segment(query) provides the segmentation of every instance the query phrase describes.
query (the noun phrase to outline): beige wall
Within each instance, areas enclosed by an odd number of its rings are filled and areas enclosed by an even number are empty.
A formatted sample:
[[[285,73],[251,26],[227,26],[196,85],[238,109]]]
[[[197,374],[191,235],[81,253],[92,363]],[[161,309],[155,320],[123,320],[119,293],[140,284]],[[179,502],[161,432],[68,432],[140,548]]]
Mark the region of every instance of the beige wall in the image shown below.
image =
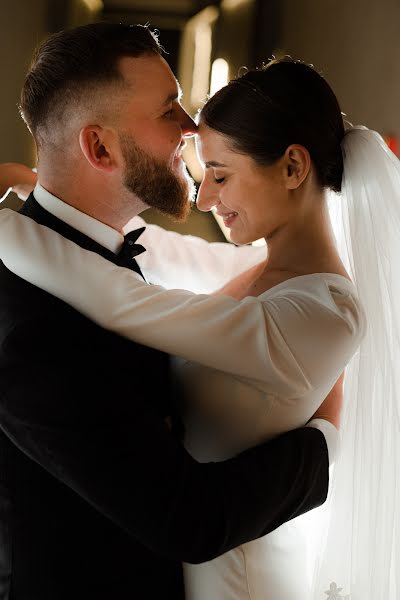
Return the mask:
[[[0,67],[1,83],[0,106],[0,162],[18,161],[34,165],[35,155],[30,135],[20,117],[17,106],[25,73],[29,65],[33,50],[45,34],[45,30],[47,14],[47,0],[15,0],[11,2],[1,0],[0,5]]]
[[[19,101],[21,87],[34,49],[44,38],[48,33],[49,24],[53,19],[56,3],[51,0],[0,0],[0,71],[1,83],[0,106],[0,162],[19,161],[34,166],[36,156],[30,134],[19,115],[17,105]],[[95,15],[88,10],[79,0],[69,0],[65,13],[59,26],[69,26],[90,21]]]
[[[400,0],[302,0],[298,2],[291,0],[280,0],[281,18],[280,49],[298,58],[312,63],[322,71],[336,93],[343,110],[353,124],[363,124],[382,133],[393,132],[400,136]]]

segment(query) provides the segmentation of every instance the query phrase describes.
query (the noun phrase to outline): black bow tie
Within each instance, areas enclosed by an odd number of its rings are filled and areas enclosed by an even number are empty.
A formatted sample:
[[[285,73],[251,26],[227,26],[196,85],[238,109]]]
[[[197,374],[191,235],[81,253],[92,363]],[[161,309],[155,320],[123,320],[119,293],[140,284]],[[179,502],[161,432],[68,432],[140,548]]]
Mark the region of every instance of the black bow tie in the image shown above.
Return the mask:
[[[119,265],[134,269],[139,272],[138,267],[134,259],[139,255],[146,251],[142,245],[135,243],[145,229],[145,226],[138,229],[130,232],[124,237],[124,241],[121,249],[117,256]]]

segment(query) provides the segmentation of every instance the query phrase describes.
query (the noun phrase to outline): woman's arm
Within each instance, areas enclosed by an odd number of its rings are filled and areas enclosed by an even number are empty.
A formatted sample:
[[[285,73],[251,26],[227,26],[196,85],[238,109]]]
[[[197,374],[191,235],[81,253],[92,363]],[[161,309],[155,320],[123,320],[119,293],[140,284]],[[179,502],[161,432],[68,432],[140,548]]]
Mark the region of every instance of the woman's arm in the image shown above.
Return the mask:
[[[287,398],[301,394],[339,375],[354,352],[361,338],[361,310],[354,298],[345,293],[345,303],[335,302],[326,289],[327,302],[323,305],[308,292],[273,296],[267,299],[248,297],[241,301],[225,296],[196,295],[184,290],[166,290],[159,286],[148,286],[132,271],[118,267],[94,253],[88,252],[51,230],[38,224],[24,216],[6,209],[0,212],[0,256],[7,267],[18,275],[68,303],[103,327],[141,343],[210,367],[255,380],[263,381],[276,394]],[[320,280],[323,295],[325,282]],[[319,364],[315,364],[317,351]]]
[[[25,165],[18,163],[0,163],[0,199],[7,194],[7,193],[11,188],[19,197],[19,198],[24,200],[29,196],[35,185],[37,177],[36,173],[31,169]]]

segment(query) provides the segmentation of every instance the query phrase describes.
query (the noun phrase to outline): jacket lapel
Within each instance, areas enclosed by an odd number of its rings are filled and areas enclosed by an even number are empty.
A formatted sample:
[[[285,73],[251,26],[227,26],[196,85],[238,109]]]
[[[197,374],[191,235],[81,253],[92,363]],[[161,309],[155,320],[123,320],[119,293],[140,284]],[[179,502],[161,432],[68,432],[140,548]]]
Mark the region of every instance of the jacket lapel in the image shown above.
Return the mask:
[[[99,244],[92,239],[51,214],[47,211],[39,204],[31,193],[19,212],[31,218],[40,224],[46,226],[85,249],[96,253],[113,263],[119,266],[130,268],[136,272],[144,279],[143,275],[136,261],[132,258],[129,263],[125,262],[122,264],[120,257]]]

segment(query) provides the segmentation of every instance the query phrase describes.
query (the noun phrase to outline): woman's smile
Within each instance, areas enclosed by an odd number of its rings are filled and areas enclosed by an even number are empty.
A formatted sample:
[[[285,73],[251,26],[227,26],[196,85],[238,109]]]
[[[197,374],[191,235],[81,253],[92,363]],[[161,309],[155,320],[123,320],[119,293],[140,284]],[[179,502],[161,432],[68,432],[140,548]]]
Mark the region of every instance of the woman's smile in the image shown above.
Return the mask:
[[[222,213],[217,210],[217,214],[222,218],[225,226],[229,228],[233,223],[238,215],[238,213],[233,211],[229,212]]]

